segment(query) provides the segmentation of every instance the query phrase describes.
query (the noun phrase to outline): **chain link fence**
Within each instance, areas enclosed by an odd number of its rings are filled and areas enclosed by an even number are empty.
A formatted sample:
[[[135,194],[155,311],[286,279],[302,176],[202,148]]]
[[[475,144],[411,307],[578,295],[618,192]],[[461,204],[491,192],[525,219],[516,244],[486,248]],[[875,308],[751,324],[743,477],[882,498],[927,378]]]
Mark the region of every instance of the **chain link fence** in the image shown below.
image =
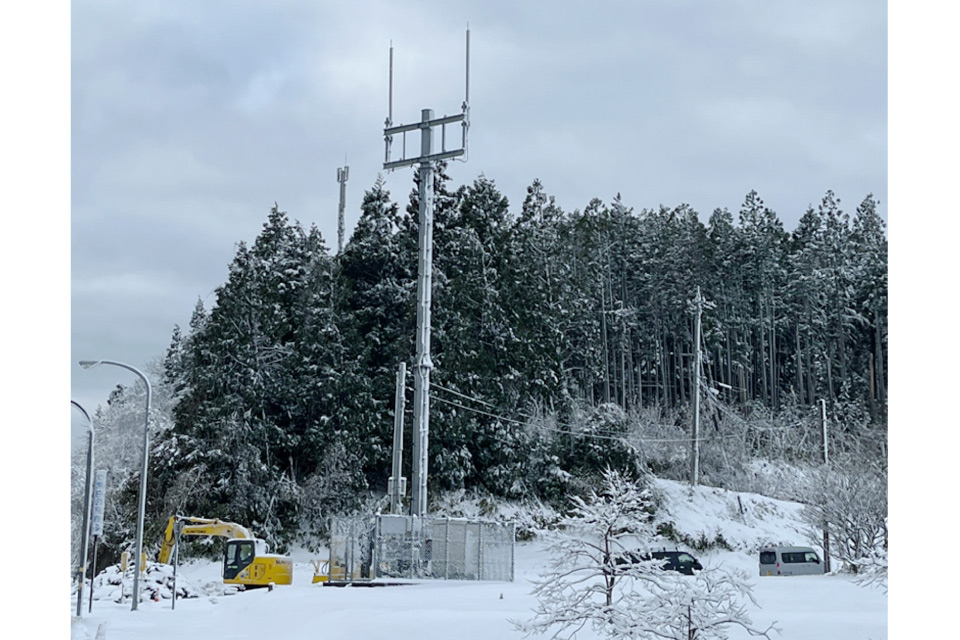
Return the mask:
[[[330,556],[328,581],[333,582],[371,580],[375,578],[479,580],[513,581],[515,566],[515,524],[479,520],[431,517],[423,518],[395,515],[377,515],[334,519],[331,523]]]

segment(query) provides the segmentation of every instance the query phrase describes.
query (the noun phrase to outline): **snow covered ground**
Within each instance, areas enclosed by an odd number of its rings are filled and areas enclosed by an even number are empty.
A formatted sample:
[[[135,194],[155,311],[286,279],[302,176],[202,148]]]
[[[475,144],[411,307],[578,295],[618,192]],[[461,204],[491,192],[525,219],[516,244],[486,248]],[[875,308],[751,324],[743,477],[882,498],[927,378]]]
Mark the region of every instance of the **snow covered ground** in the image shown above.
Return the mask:
[[[179,598],[174,609],[162,590],[158,601],[145,601],[132,613],[128,600],[121,604],[113,602],[118,593],[105,584],[96,585],[92,614],[84,601],[82,618],[76,618],[76,597],[70,603],[72,640],[101,639],[167,640],[185,637],[209,637],[221,640],[277,637],[286,640],[312,640],[319,637],[358,638],[416,638],[420,640],[470,640],[523,637],[510,621],[528,619],[534,606],[530,582],[544,570],[549,558],[543,539],[517,544],[515,582],[424,581],[402,586],[334,588],[311,584],[312,571],[307,554],[295,554],[294,585],[270,590],[255,590],[229,595],[224,592],[218,563],[190,562],[180,566],[177,584],[198,597]],[[759,577],[756,549],[767,542],[809,544],[804,527],[799,521],[800,505],[745,494],[657,481],[666,503],[657,520],[675,523],[675,529],[691,537],[712,540],[719,534],[734,550],[695,553],[707,569],[719,566],[744,570],[750,578],[759,607],[750,607],[754,625],[763,628],[776,620],[782,640],[878,640],[887,638],[887,597],[881,588],[859,586],[847,575],[804,576],[787,578]],[[747,632],[730,627],[730,639],[748,638]],[[140,584],[158,584],[159,572]],[[577,637],[586,639],[594,637],[586,631]]]

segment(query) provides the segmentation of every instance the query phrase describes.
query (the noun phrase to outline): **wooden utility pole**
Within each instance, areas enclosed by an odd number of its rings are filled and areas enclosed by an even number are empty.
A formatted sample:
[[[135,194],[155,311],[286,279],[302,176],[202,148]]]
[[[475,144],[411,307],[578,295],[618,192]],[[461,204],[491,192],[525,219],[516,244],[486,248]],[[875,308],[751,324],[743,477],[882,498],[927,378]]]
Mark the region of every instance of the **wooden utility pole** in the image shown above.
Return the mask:
[[[701,295],[700,287],[698,286],[695,300],[696,312],[695,333],[694,337],[695,345],[694,380],[694,400],[691,459],[691,485],[695,486],[699,484],[699,468],[700,394],[701,360],[700,340],[702,311],[704,301]]]

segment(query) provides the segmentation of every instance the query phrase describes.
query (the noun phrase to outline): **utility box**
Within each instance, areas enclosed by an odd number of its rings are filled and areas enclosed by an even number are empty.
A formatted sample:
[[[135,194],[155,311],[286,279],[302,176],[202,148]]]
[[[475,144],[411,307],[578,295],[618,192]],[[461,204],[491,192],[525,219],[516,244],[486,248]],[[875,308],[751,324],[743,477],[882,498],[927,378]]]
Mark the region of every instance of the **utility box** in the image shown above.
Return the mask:
[[[404,498],[406,494],[407,484],[407,478],[402,476],[401,475],[399,485],[399,495]],[[393,476],[388,479],[388,486],[387,495],[391,496],[394,494],[395,480]]]

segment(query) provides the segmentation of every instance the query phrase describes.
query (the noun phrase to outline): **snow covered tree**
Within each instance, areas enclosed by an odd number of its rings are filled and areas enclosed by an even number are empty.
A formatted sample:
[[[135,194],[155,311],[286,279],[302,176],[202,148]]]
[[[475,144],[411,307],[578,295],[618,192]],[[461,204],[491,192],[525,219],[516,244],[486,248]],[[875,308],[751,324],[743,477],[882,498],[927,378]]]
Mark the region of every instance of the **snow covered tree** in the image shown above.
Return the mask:
[[[823,254],[823,221],[819,211],[810,207],[801,218],[790,239],[790,258],[786,295],[787,312],[793,323],[792,337],[794,354],[795,389],[799,399],[807,404],[814,404],[825,391],[826,381],[825,350],[826,320],[825,273],[821,265]]]
[[[513,223],[505,239],[501,302],[515,340],[511,350],[514,364],[520,371],[519,382],[525,386],[524,393],[541,406],[559,407],[567,390],[567,374],[564,364],[572,352],[566,332],[571,320],[571,299],[574,293],[570,276],[570,264],[565,258],[565,251],[569,251],[564,232],[564,214],[555,203],[552,196],[547,195],[538,179],[528,189],[520,214]]]
[[[748,369],[752,376],[751,390],[769,407],[777,407],[779,402],[779,374],[777,368],[778,350],[784,305],[781,294],[785,280],[784,263],[787,236],[775,212],[767,207],[755,191],[750,191],[740,211],[741,237],[740,256],[743,266],[741,273],[744,293],[750,306],[750,317],[745,319],[751,343],[752,357]]]
[[[740,395],[736,391],[738,383],[735,377],[739,372],[734,363],[734,355],[740,353],[739,338],[742,332],[736,322],[740,315],[739,311],[743,300],[743,283],[739,273],[742,265],[737,259],[739,235],[733,220],[733,215],[726,209],[715,209],[709,219],[706,232],[708,237],[706,263],[707,280],[703,285],[710,298],[717,301],[716,309],[703,317],[703,333],[707,356],[714,365],[708,370],[712,377],[725,385],[720,392],[724,401],[731,402]]]
[[[887,305],[887,242],[884,223],[875,210],[877,205],[871,194],[866,197],[857,209],[853,219],[851,237],[853,261],[855,309],[861,319],[858,332],[861,341],[859,352],[867,356],[867,390],[871,413],[875,419],[885,415],[886,395]]]
[[[666,571],[662,560],[646,559],[630,550],[639,541],[653,537],[651,519],[654,503],[649,489],[617,472],[609,469],[604,472],[600,493],[591,491],[586,499],[574,497],[571,512],[562,522],[565,533],[552,546],[553,560],[549,570],[535,584],[533,592],[539,602],[530,621],[513,623],[528,635],[551,633],[552,638],[570,639],[587,626],[599,636],[621,639],[725,639],[725,629],[732,625],[742,627],[751,635],[768,637],[773,627],[763,630],[752,628],[743,600],[753,600],[745,576],[710,568],[691,576]]]
[[[402,255],[397,236],[399,217],[396,204],[390,202],[390,193],[385,188],[382,177],[378,179],[373,188],[364,194],[360,216],[349,242],[339,260],[341,284],[345,291],[346,303],[350,321],[344,329],[350,335],[351,357],[359,360],[366,367],[387,378],[387,390],[392,383],[398,361],[412,358],[415,330],[415,300],[416,280],[404,268],[404,260],[409,257]]]
[[[822,469],[812,482],[808,504],[803,513],[804,519],[811,528],[811,538],[818,541],[824,529],[830,534],[830,552],[844,563],[844,568],[857,575],[862,569],[885,574],[888,543],[887,476],[885,470],[874,466],[868,467],[857,461],[834,462],[832,469]]]
[[[510,415],[516,413],[518,398],[527,394],[527,381],[519,374],[514,337],[502,301],[505,236],[509,225],[507,200],[491,180],[482,177],[459,192],[456,224],[449,224],[438,237],[434,262],[446,277],[435,289],[435,322],[434,347],[435,379],[439,399],[463,400],[459,397],[441,396],[443,389],[483,400],[486,404],[485,413],[459,410],[449,403],[437,407],[436,415],[445,428],[437,433],[435,443],[441,449],[437,473],[449,468],[449,479],[460,477],[467,483],[506,496],[519,474],[519,464],[525,453],[514,424],[487,414]]]
[[[175,510],[241,522],[272,541],[292,539],[300,501],[298,481],[318,467],[325,447],[337,427],[336,411],[341,405],[337,393],[343,357],[343,340],[336,324],[332,261],[316,227],[306,232],[275,205],[252,247],[240,242],[226,283],[217,289],[217,303],[208,315],[197,308],[188,337],[174,340],[167,362],[167,373],[180,384],[175,426],[155,447],[159,493],[149,503],[152,517],[162,519]]]
[[[634,474],[641,472],[638,466],[639,454],[628,440],[629,423],[627,415],[619,406],[613,403],[605,403],[595,407],[587,407],[582,411],[576,408],[571,415],[573,419],[569,434],[564,434],[564,445],[559,453],[565,469],[575,474],[581,482],[594,486],[605,479],[606,469],[612,468],[629,470]]]

